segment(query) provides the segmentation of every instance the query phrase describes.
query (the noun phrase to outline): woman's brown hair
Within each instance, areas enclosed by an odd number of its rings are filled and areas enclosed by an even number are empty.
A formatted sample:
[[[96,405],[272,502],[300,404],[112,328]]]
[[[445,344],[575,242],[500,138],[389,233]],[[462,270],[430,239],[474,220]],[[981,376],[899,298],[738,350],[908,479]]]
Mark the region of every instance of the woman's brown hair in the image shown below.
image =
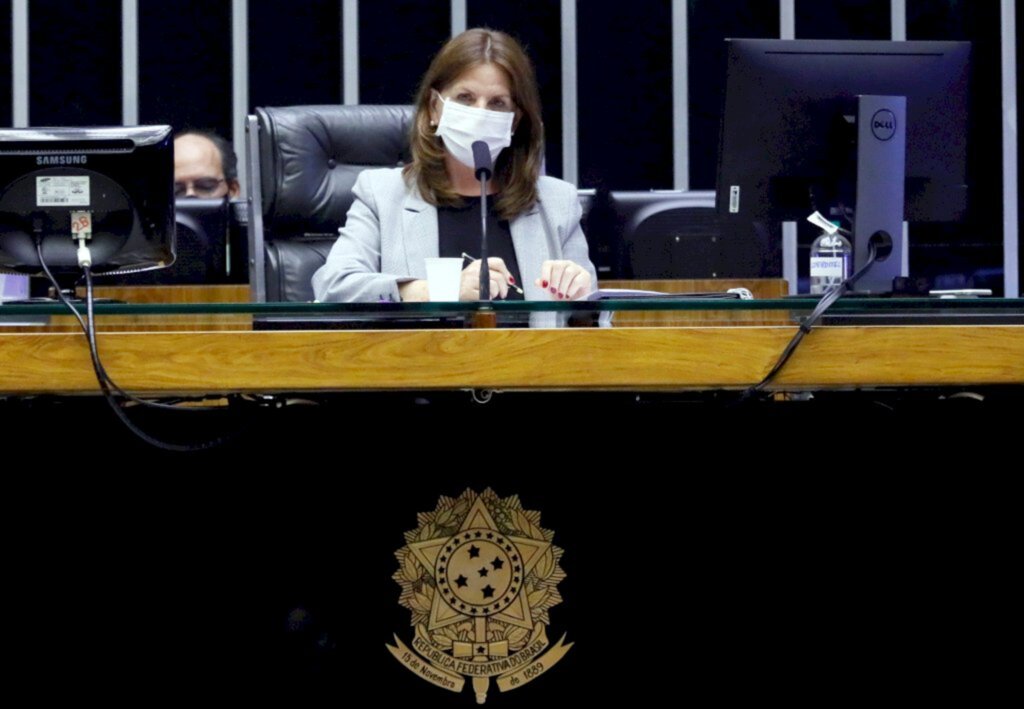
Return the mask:
[[[468,70],[480,65],[492,64],[502,69],[509,79],[512,99],[517,113],[511,144],[499,156],[495,164],[495,177],[502,190],[494,206],[501,218],[510,219],[524,212],[535,203],[543,150],[543,130],[538,89],[532,64],[519,43],[507,34],[487,29],[470,29],[449,40],[434,58],[423,78],[416,97],[416,113],[411,130],[410,143],[413,161],[405,169],[407,177],[415,181],[424,199],[433,204],[448,205],[459,204],[462,198],[454,192],[445,168],[445,148],[430,122],[433,91],[442,92]]]

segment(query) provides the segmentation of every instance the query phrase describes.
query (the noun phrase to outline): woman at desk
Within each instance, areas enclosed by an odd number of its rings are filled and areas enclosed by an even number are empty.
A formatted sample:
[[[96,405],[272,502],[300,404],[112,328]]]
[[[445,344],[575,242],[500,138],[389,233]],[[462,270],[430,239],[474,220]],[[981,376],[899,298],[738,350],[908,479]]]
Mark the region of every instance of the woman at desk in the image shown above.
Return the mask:
[[[364,170],[353,187],[355,200],[324,265],[314,274],[312,285],[319,301],[427,301],[425,257],[470,255],[461,275],[460,300],[480,300],[479,261],[471,258],[480,250],[480,183],[475,179],[472,144],[480,139],[488,145],[495,168],[490,185],[488,229],[491,298],[574,299],[586,296],[597,282],[580,224],[581,210],[575,186],[558,179],[540,176],[543,142],[539,95],[531,63],[519,44],[505,33],[473,28],[451,39],[434,58],[418,90],[411,139],[412,162],[403,168]]]

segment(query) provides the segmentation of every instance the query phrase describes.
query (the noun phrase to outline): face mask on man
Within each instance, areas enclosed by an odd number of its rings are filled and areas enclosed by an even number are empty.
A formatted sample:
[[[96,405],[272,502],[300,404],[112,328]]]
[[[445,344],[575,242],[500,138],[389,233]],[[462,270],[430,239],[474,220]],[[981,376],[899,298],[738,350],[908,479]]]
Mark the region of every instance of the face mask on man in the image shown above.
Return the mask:
[[[478,140],[487,143],[493,163],[504,148],[511,144],[512,128],[514,112],[495,111],[463,105],[438,95],[442,100],[442,110],[436,133],[441,137],[447,150],[461,163],[471,168],[475,167],[471,145]]]

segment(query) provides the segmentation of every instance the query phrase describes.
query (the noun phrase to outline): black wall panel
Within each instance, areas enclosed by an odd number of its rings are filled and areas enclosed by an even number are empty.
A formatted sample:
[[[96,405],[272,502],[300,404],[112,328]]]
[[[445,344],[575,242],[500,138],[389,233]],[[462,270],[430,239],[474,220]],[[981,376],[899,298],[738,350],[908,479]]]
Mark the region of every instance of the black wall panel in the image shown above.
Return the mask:
[[[890,0],[831,0],[825,3],[818,0],[795,0],[795,37],[803,39],[876,39],[887,40],[891,38]]]
[[[262,0],[249,4],[249,107],[341,103],[341,2],[295,2],[291,0]]]
[[[579,153],[580,187],[606,186],[613,189],[671,188],[673,184],[672,143],[672,83],[671,4],[664,0],[635,0],[629,3],[604,4],[577,2]]]
[[[690,189],[715,189],[721,113],[724,87],[725,69],[724,38],[777,38],[779,33],[778,3],[758,3],[747,0],[690,0],[688,10],[689,36],[688,57],[689,75]]]
[[[121,3],[117,0],[94,0],[88,3],[68,3],[61,0],[36,0],[29,4],[29,125],[117,125],[122,122],[121,61]]]
[[[154,0],[139,0],[139,114],[141,123],[169,123],[177,129],[192,127],[213,129],[230,140],[232,135],[232,80],[231,7],[227,2],[212,3],[201,0],[177,0],[171,3]]]
[[[411,104],[419,81],[433,57],[450,35],[450,7],[449,3],[425,2],[414,0],[374,0],[373,4],[361,3],[359,20],[360,104]]]
[[[0,0],[0,34],[6,41],[0,42],[0,126],[11,126],[13,121],[12,114],[12,58],[10,42],[11,34],[11,0]],[[3,51],[4,47],[8,51]]]
[[[1002,181],[1000,156],[1002,151],[1001,114],[1000,15],[998,3],[937,2],[926,0],[907,0],[907,32],[909,40],[963,40],[972,42],[972,88],[968,153],[969,218],[966,224],[916,225],[911,236],[911,272],[945,279],[943,285],[1001,288],[1002,236]]]
[[[560,0],[541,0],[494,3],[487,0],[471,0],[467,5],[467,27],[487,27],[505,32],[517,38],[525,47],[535,67],[542,100],[546,143],[546,170],[549,175],[562,176],[562,101],[560,21]]]

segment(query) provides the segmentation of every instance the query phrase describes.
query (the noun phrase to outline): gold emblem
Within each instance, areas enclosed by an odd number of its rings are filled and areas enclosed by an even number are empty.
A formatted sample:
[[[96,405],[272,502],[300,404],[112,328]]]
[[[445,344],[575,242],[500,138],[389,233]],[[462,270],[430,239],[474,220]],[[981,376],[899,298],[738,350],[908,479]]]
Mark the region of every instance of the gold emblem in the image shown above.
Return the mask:
[[[441,497],[434,511],[418,514],[419,527],[405,533],[407,544],[395,552],[400,567],[393,577],[401,587],[400,604],[411,611],[414,635],[409,647],[395,635],[395,646],[386,646],[394,657],[417,676],[449,691],[462,692],[466,678],[470,678],[478,703],[484,704],[492,676],[500,692],[520,687],[552,668],[573,644],[564,644],[565,635],[552,646],[546,635],[550,609],[562,601],[556,585],[566,576],[558,564],[563,551],[552,543],[553,532],[540,527],[540,512],[524,510],[517,496],[500,498],[489,488],[479,495],[470,489],[457,498]]]

